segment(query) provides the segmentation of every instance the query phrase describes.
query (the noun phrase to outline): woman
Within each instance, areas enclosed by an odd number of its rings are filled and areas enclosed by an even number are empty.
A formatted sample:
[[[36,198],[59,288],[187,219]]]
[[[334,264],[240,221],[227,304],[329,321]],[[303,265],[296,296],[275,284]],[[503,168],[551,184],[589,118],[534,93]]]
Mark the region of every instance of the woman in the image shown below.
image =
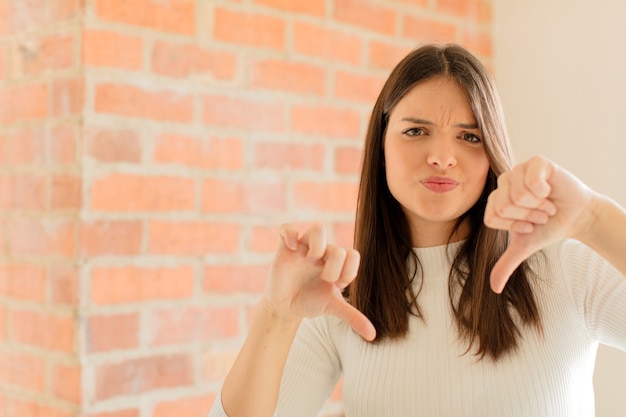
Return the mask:
[[[345,416],[586,416],[594,414],[592,375],[598,342],[626,349],[626,262],[623,251],[626,246],[626,212],[613,202],[594,192],[551,161],[537,157],[513,168],[501,107],[492,79],[479,61],[461,47],[428,45],[411,52],[392,72],[375,104],[366,139],[356,221],[355,250],[327,244],[324,226],[315,226],[301,234],[290,225],[281,226],[279,244],[264,294],[242,349],[225,381],[210,416],[315,416],[342,373]]]

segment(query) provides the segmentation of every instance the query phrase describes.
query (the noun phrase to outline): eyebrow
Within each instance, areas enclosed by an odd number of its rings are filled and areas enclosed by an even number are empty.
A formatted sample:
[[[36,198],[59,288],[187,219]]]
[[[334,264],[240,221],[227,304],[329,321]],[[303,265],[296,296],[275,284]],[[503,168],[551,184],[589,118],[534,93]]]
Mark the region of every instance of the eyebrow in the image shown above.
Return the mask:
[[[401,121],[406,121],[417,124],[432,125],[434,125],[434,123],[428,120],[410,117],[406,117],[401,119]],[[475,123],[459,123],[454,125],[454,127],[457,127],[467,129],[478,129],[478,125]]]

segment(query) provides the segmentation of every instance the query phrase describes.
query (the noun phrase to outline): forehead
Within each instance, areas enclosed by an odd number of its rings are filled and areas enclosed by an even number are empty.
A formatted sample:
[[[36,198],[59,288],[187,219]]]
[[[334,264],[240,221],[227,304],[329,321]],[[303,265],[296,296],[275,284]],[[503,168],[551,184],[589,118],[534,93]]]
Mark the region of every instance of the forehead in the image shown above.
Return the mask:
[[[466,93],[456,80],[445,76],[437,76],[421,82],[410,88],[407,92],[398,102],[390,114],[390,118],[395,119],[409,116],[414,117],[427,118],[433,122],[445,119],[457,122],[469,123],[470,122],[475,123],[475,118]]]

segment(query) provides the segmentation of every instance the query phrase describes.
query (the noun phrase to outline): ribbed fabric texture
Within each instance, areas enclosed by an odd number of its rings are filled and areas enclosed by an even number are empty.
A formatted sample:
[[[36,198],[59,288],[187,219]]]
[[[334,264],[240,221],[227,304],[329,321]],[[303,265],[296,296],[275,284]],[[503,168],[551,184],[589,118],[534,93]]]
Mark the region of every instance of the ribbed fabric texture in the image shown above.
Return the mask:
[[[470,353],[464,354],[467,348],[459,338],[452,318],[448,293],[448,278],[450,267],[445,247],[415,249],[424,269],[424,286],[418,298],[426,320],[411,317],[409,336],[401,340],[373,344],[365,342],[346,325],[333,317],[321,317],[303,322],[292,347],[283,378],[276,417],[315,417],[342,373],[344,377],[343,398],[346,417],[430,417],[439,416],[472,417],[501,416],[521,417],[594,416],[594,400],[592,379],[598,343],[605,343],[626,351],[626,282],[623,276],[602,258],[579,242],[567,239],[544,250],[545,255],[533,258],[532,267],[539,277],[534,286],[545,330],[541,335],[533,328],[523,328],[519,350],[495,363],[487,358],[480,360]],[[209,417],[226,416],[218,400]]]

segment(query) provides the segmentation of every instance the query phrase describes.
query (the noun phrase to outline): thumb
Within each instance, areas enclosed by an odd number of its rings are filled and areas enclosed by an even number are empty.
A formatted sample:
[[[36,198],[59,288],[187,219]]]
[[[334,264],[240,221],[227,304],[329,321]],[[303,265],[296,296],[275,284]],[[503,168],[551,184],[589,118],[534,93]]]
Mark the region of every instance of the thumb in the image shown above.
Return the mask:
[[[503,291],[509,279],[517,267],[532,254],[526,245],[522,244],[520,238],[512,237],[510,242],[507,248],[495,264],[490,275],[490,284],[493,291],[499,294]]]
[[[327,313],[340,319],[350,326],[350,327],[364,339],[368,341],[374,340],[376,336],[376,329],[369,319],[361,312],[345,300],[340,295],[337,298],[333,297],[328,306]]]

